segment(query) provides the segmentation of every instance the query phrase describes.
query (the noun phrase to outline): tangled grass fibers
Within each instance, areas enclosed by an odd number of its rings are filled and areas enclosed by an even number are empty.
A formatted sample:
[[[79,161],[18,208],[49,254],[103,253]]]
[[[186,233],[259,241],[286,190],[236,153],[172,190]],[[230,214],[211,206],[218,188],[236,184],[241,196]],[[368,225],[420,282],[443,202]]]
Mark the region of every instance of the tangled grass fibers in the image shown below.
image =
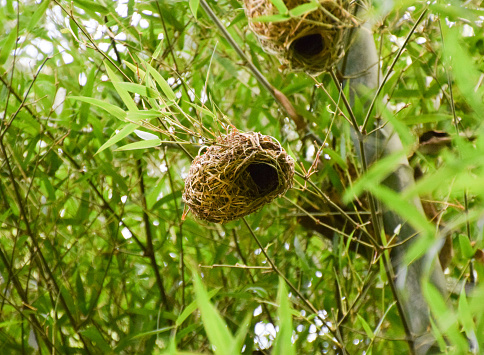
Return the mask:
[[[285,193],[292,185],[294,173],[294,161],[274,138],[253,132],[245,133],[234,131],[228,135],[218,138],[216,143],[208,148],[204,154],[200,155],[193,160],[187,177],[185,181],[185,190],[182,198],[191,211],[199,218],[210,222],[223,223],[240,218],[254,212],[277,197]]]
[[[270,0],[243,0],[250,27],[256,35],[265,51],[278,57],[284,66],[294,71],[304,71],[311,75],[316,75],[328,70],[338,62],[344,55],[346,36],[348,29],[358,26],[358,22],[352,14],[355,4],[355,0],[319,0],[319,7],[300,16],[288,16],[288,20],[273,22],[257,22],[257,18],[263,16],[269,16],[280,13]],[[309,5],[310,0],[283,0],[289,11],[303,4]]]

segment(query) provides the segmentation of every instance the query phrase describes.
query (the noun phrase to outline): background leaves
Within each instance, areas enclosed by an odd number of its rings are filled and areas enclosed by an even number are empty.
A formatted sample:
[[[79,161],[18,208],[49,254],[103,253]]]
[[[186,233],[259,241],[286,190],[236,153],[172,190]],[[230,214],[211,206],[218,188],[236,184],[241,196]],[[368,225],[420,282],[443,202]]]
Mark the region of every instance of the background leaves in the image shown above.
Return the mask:
[[[314,140],[298,136],[293,122],[284,114],[196,1],[38,1],[0,2],[0,350],[2,354],[59,353],[181,354],[218,352],[225,346],[240,346],[235,351],[288,353],[292,347],[302,354],[330,353],[341,345],[350,353],[403,354],[408,352],[401,323],[380,259],[358,255],[344,236],[358,237],[360,228],[335,223],[322,233],[302,225],[301,219],[310,212],[320,219],[317,209],[328,204],[322,192],[335,202],[347,191],[371,192],[417,225],[430,230],[418,253],[442,244],[431,231],[440,230],[452,236],[455,254],[446,273],[453,288],[450,298],[443,301],[429,285],[424,287],[435,317],[433,332],[441,336],[441,352],[467,352],[469,338],[476,350],[484,348],[483,289],[475,283],[483,277],[484,268],[474,254],[483,248],[483,144],[482,123],[483,33],[478,3],[432,4],[392,70],[375,111],[397,128],[412,163],[424,174],[415,187],[396,197],[377,184],[394,162],[384,159],[364,176],[349,135],[349,124],[337,108],[342,97],[328,74],[313,79],[303,74],[280,72],[277,60],[263,52],[248,26],[240,2],[225,0],[210,4],[228,32],[270,84],[285,94],[324,144],[321,151]],[[320,151],[318,170],[306,181],[299,177],[289,194],[247,218],[248,227],[239,220],[220,226],[195,220],[189,213],[184,220],[183,181],[194,155],[230,127],[272,135],[296,157],[300,174],[309,171]],[[409,1],[389,9],[375,3],[371,18],[385,73],[427,4]],[[438,154],[420,152],[417,137],[430,130],[448,132],[451,143]],[[431,226],[402,203],[417,196],[434,203],[438,211]],[[257,236],[270,260],[294,287],[284,286],[251,233]],[[474,286],[472,297],[461,291]],[[351,214],[360,223],[366,215]],[[355,112],[366,116],[357,102]],[[342,334],[343,344],[334,336],[336,331]],[[193,261],[193,273],[185,266]]]

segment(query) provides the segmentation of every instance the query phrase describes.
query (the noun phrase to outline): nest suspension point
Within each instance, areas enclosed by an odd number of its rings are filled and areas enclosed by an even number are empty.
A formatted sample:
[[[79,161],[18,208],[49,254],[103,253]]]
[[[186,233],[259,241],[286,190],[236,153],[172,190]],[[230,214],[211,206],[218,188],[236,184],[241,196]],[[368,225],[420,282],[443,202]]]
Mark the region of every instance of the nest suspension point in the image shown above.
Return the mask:
[[[294,171],[294,161],[274,138],[253,132],[245,133],[235,131],[227,135],[218,138],[216,143],[208,148],[204,154],[200,155],[193,160],[187,177],[185,181],[185,190],[182,198],[191,211],[199,218],[210,222],[223,223],[240,218],[254,212],[284,193],[292,186]]]
[[[243,0],[250,27],[256,35],[265,51],[278,57],[284,65],[295,71],[304,71],[311,75],[315,75],[328,70],[338,62],[344,55],[346,40],[348,29],[358,26],[358,22],[352,14],[355,4],[353,0],[319,0],[319,7],[303,15],[289,18],[288,20],[276,22],[257,22],[258,17],[279,14],[277,10],[270,0]],[[310,1],[306,0],[283,0],[287,8],[291,10]]]

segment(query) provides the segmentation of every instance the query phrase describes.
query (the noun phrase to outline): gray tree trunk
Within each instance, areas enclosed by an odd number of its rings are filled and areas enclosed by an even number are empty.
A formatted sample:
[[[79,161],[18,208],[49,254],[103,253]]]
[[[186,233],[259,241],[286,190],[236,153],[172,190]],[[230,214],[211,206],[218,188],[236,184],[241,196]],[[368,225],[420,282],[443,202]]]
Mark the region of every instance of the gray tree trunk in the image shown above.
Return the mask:
[[[403,263],[402,259],[412,242],[410,241],[392,250],[392,261],[396,277],[395,282],[399,302],[403,305],[406,320],[413,339],[414,353],[419,354],[426,354],[434,343],[434,339],[430,331],[430,317],[429,308],[422,292],[422,282],[426,275],[430,275],[430,281],[445,295],[445,279],[438,258],[430,264],[432,269],[428,270],[427,256],[425,256],[408,266]],[[352,44],[347,55],[345,68],[342,69],[345,77],[349,77],[350,93],[350,102],[354,103],[354,96],[372,89],[376,89],[379,84],[379,60],[373,36],[368,26],[364,26],[355,33]],[[388,123],[376,133],[365,137],[363,145],[368,166],[389,154],[404,150],[400,139],[390,124]],[[402,191],[414,184],[413,170],[410,166],[408,160],[403,157],[394,172],[383,182],[386,186],[397,192]],[[397,226],[401,226],[397,241],[402,242],[418,233],[415,229],[399,216],[383,207],[382,223],[386,234],[392,236]],[[361,158],[358,136],[354,130],[351,138]],[[423,210],[420,200],[417,198],[411,201],[423,214]]]

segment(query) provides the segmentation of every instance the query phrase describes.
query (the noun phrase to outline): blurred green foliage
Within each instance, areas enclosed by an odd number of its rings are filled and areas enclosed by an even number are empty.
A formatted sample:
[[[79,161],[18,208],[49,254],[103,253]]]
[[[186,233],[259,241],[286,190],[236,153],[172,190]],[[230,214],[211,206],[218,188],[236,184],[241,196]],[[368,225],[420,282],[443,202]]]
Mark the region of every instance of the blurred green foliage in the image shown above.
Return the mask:
[[[406,354],[408,350],[401,322],[378,254],[368,260],[350,250],[339,233],[323,236],[300,225],[302,209],[326,203],[315,188],[331,184],[334,194],[341,195],[352,185],[384,198],[377,178],[364,177],[356,183],[362,172],[351,143],[348,122],[335,112],[340,93],[328,74],[317,78],[281,71],[276,59],[263,52],[249,28],[240,2],[225,0],[209,3],[240,47],[274,87],[283,92],[324,142],[319,169],[306,184],[301,178],[284,197],[246,218],[249,228],[239,220],[218,226],[186,216],[181,197],[190,162],[202,146],[232,127],[275,136],[295,158],[300,172],[309,171],[319,147],[309,139],[298,136],[294,126],[195,1],[2,0],[0,6],[0,352],[4,354],[100,354],[223,353],[222,346],[248,354],[257,349],[288,355],[293,341],[297,354],[332,353],[342,346],[351,354]],[[484,278],[484,263],[473,255],[483,248],[484,184],[483,80],[484,76],[482,12],[474,1],[427,4],[413,1],[399,2],[390,10],[377,0],[370,14],[384,74],[422,11],[428,10],[395,66],[382,92],[383,103],[377,105],[377,115],[394,124],[413,163],[421,169],[424,178],[402,196],[392,196],[383,201],[406,218],[413,216],[400,207],[407,197],[419,196],[435,203],[439,212],[434,222],[452,235],[455,254],[446,273],[451,281],[474,283]],[[484,347],[483,288],[477,285],[471,297],[457,284],[451,298],[444,300],[428,284],[426,289],[435,317],[433,329],[443,353],[467,353],[469,338],[482,351]],[[440,153],[431,156],[417,151],[418,135],[431,130],[448,132],[452,143]],[[299,294],[282,282],[251,234],[255,233],[274,265]],[[419,243],[421,253],[436,247],[440,241],[435,238]],[[373,167],[381,172],[392,167],[390,158]]]

